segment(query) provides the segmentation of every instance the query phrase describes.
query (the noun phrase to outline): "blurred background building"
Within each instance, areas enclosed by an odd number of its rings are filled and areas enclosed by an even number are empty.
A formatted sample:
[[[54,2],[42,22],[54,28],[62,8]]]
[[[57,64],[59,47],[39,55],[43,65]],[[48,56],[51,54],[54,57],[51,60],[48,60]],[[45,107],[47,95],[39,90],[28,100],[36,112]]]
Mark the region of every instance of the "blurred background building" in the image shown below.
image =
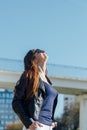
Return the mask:
[[[13,122],[15,122],[17,119],[17,117],[15,113],[13,112],[11,104],[13,95],[13,91],[11,90],[0,89],[0,130],[5,130],[5,126],[10,123]]]
[[[66,95],[65,93],[64,98],[64,111],[68,111],[66,110],[70,109],[70,107],[74,104],[79,103],[79,102],[78,98],[74,95]]]

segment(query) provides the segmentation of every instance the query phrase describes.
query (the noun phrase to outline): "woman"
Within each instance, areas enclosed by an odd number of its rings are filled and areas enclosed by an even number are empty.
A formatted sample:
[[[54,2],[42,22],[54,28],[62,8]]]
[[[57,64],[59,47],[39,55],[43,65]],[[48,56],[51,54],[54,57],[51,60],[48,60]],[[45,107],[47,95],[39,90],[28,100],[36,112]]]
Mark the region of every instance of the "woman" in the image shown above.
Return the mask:
[[[48,58],[48,57],[45,51],[38,49],[32,49],[25,55],[24,60],[24,67],[25,69],[15,87],[14,95],[13,99],[12,104],[13,109],[20,119],[24,125],[23,130],[51,130],[55,127],[55,123],[53,122],[54,118],[54,114],[57,103],[57,99],[58,95],[57,91],[53,88],[51,83],[49,79],[46,74],[47,69],[46,65]]]

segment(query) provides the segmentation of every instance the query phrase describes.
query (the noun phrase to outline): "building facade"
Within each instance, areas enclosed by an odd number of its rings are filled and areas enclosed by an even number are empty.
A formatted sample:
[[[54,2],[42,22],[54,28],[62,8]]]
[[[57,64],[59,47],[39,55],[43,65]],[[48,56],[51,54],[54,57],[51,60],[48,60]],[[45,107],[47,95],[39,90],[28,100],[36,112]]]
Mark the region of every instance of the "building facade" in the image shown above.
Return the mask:
[[[64,111],[68,111],[66,110],[70,109],[71,106],[76,103],[80,103],[79,102],[78,98],[74,95],[66,95],[65,93],[64,98]]]
[[[7,124],[12,123],[10,122],[15,122],[17,120],[17,116],[15,114],[12,109],[12,105],[11,104],[13,96],[13,91],[11,90],[0,89],[0,130],[5,130]]]

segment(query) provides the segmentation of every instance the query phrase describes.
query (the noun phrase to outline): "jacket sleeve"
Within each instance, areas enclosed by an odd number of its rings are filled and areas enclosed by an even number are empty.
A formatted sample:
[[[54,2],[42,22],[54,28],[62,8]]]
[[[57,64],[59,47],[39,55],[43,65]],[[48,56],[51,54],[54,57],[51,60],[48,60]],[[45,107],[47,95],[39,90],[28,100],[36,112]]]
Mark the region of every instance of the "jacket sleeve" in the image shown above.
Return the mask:
[[[58,93],[54,101],[53,110],[52,119],[54,123],[55,119],[54,116],[56,107],[58,102]]]
[[[23,106],[23,101],[25,100],[23,100],[25,96],[25,88],[24,87],[25,81],[23,77],[21,77],[19,81],[17,83],[14,90],[14,94],[12,102],[12,107],[14,111],[18,116],[19,118],[25,126],[26,128],[30,128],[28,127],[35,121],[33,119],[29,117]]]

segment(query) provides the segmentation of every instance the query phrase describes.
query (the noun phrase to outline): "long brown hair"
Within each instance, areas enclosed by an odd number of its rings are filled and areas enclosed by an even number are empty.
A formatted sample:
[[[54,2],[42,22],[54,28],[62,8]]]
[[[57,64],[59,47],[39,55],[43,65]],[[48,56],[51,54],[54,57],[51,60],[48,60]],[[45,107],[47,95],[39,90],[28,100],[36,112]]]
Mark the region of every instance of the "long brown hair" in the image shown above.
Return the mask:
[[[38,67],[36,63],[34,61],[35,57],[34,53],[35,55],[35,50],[33,49],[31,50],[25,55],[24,60],[24,67],[25,71],[24,71],[23,75],[25,78],[25,83],[26,95],[26,99],[30,99],[31,97],[35,95],[36,97],[36,92],[38,88],[39,75],[38,71]]]

